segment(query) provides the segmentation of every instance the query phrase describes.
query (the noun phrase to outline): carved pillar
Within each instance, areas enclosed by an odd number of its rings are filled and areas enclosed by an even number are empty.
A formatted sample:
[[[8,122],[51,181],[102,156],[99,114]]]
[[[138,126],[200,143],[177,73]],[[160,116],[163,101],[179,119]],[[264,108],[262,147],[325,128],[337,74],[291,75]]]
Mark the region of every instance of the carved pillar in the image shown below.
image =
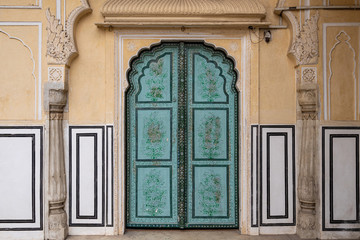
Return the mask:
[[[74,26],[81,16],[92,11],[87,0],[81,0],[81,5],[72,11],[66,21],[65,27],[51,14],[48,8],[46,12],[47,22],[47,61],[49,65],[48,70],[48,81],[45,87],[45,108],[49,114],[49,184],[48,193],[49,209],[47,239],[56,240],[63,240],[68,236],[67,214],[64,207],[65,205],[67,194],[64,152],[63,117],[64,108],[67,102],[68,68],[73,60],[78,54],[75,41],[74,32]]]
[[[300,25],[296,17],[291,11],[287,11],[283,15],[289,22],[292,28],[293,38],[288,53],[295,57],[297,69],[301,69],[301,81],[298,81],[298,85],[297,89],[298,95],[298,102],[300,106],[302,125],[302,136],[300,150],[300,159],[298,181],[297,189],[300,206],[297,223],[297,234],[302,238],[317,238],[317,210],[316,205],[318,198],[316,170],[317,162],[317,130],[318,100],[319,94],[316,80],[317,72],[315,65],[318,63],[319,51],[318,24],[319,16],[318,10],[310,19],[306,20],[300,30]],[[283,7],[285,0],[279,0],[277,7]],[[315,67],[305,67],[305,65],[312,65]]]
[[[300,154],[300,161],[298,181],[298,197],[300,205],[298,220],[298,235],[303,238],[316,238],[316,228],[317,230],[316,218],[317,185],[316,176],[317,146],[317,133],[316,131],[318,111],[318,96],[319,96],[317,83],[305,80],[302,76],[302,81],[298,87],[298,101],[301,109],[302,123],[302,134]],[[312,76],[316,74],[314,70],[310,68],[307,68],[308,72],[312,72]],[[309,78],[314,80],[314,77]]]
[[[64,89],[51,89],[48,91],[49,109],[49,177],[50,181],[49,188],[49,217],[48,238],[56,240],[64,239],[68,236],[67,215],[64,209],[67,194],[66,187],[65,162],[64,157],[63,128],[63,112],[67,99],[67,91]]]

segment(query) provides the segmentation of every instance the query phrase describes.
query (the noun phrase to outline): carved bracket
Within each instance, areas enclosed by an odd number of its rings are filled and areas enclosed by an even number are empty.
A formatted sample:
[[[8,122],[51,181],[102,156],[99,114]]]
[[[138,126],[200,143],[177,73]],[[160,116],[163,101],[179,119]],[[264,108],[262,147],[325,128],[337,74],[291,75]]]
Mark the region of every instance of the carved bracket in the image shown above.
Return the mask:
[[[301,31],[297,34],[295,40],[294,38],[291,46],[289,50],[289,54],[292,54],[295,58],[297,62],[297,65],[317,64],[318,60],[319,52],[318,26],[319,13],[318,10],[310,19],[306,20]]]
[[[294,14],[290,11],[285,11],[280,13],[289,23],[289,25],[292,31],[292,38],[288,53],[294,56],[296,60],[296,65],[303,65],[316,64],[318,63],[319,49],[318,30],[318,26],[319,12],[317,11],[310,19],[306,20],[301,29],[299,22]],[[279,0],[277,4],[277,8],[283,8],[286,0]]]
[[[47,56],[49,64],[70,65],[72,60],[78,55],[78,50],[77,50],[74,32],[74,27],[77,21],[84,15],[91,12],[92,10],[87,0],[81,0],[82,5],[74,9],[70,14],[67,20],[64,28],[58,19],[54,15],[53,16],[48,8],[46,11],[46,15],[48,22],[47,31],[48,35],[47,46]]]

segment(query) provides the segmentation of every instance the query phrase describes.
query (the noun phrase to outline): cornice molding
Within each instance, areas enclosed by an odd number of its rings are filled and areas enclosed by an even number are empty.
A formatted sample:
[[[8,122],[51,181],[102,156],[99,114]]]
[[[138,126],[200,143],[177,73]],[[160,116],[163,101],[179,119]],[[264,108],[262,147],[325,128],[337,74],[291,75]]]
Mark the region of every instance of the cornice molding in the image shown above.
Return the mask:
[[[231,27],[236,26],[258,26],[269,25],[270,23],[261,21],[266,17],[266,11],[263,5],[256,0],[224,0],[220,1],[206,0],[149,0],[145,2],[142,0],[107,0],[103,6],[101,12],[104,17],[104,22],[96,24],[101,27],[132,27],[137,26],[141,27],[176,26],[190,26],[194,27],[205,26],[227,26]]]

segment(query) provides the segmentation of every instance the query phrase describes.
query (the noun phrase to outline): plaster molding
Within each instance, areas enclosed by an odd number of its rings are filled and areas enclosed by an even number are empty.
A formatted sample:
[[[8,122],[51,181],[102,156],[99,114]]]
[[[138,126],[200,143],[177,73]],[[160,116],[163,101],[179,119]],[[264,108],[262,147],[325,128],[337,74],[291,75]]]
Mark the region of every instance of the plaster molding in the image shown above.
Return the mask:
[[[318,10],[310,19],[306,20],[303,26],[301,31],[297,34],[295,39],[293,39],[291,46],[289,50],[289,54],[291,54],[295,57],[297,65],[318,64],[319,49],[318,26],[319,14]]]
[[[6,9],[41,9],[42,7],[42,0],[37,0],[35,5],[34,3],[33,6],[30,2],[29,5],[0,5],[0,10],[1,8]]]
[[[344,27],[349,26],[356,27],[360,27],[360,23],[358,22],[345,22],[341,23],[337,22],[338,23],[323,23],[323,37],[322,35],[323,42],[322,46],[323,50],[322,52],[323,66],[323,88],[323,92],[324,120],[326,121],[330,120],[330,116],[331,112],[329,99],[330,95],[330,87],[328,79],[328,62],[327,39],[328,41],[327,34],[327,29],[330,27]],[[358,92],[360,92],[360,72],[356,84]],[[360,104],[358,104],[358,108],[355,112],[360,112]],[[360,47],[360,42],[359,45]]]
[[[180,1],[174,0],[148,0],[146,4],[143,4],[143,0],[107,0],[103,6],[101,12],[104,17],[104,23],[98,23],[97,26],[108,27],[151,26],[212,26],[246,26],[250,25],[255,26],[269,25],[269,22],[261,22],[266,15],[266,11],[263,5],[257,0],[225,0],[221,1],[205,0],[184,0]]]
[[[0,22],[0,27],[3,26],[34,26],[38,27],[38,57],[37,61],[38,67],[37,66],[38,71],[38,75],[37,79],[35,74],[36,66],[36,65],[34,56],[31,48],[21,39],[14,36],[12,36],[8,33],[0,29],[0,33],[7,35],[9,39],[11,39],[19,41],[25,47],[30,51],[31,58],[33,62],[33,73],[32,73],[35,83],[35,87],[34,91],[35,95],[34,99],[35,99],[34,119],[38,119],[38,120],[42,119],[42,106],[41,108],[42,102],[42,65],[41,67],[42,60],[42,56],[41,58],[42,52],[41,53],[42,46],[42,23],[40,22]]]
[[[81,0],[82,5],[74,9],[70,14],[67,20],[66,19],[65,27],[61,24],[60,20],[50,13],[50,9],[46,9],[46,15],[48,23],[47,30],[48,34],[47,47],[48,64],[70,65],[72,60],[78,55],[78,50],[77,50],[74,32],[74,27],[78,20],[84,15],[92,11],[89,4],[87,0]]]
[[[331,79],[333,75],[332,66],[332,59],[333,61],[332,55],[335,50],[340,43],[345,42],[345,43],[353,53],[353,64],[354,66],[352,75],[353,77],[354,85],[354,89],[355,109],[355,118],[357,119],[357,100],[356,94],[357,96],[357,89],[356,68],[356,55],[355,51],[350,42],[351,38],[343,29],[342,31],[341,31],[337,34],[335,38],[336,42],[331,49],[329,53],[329,61],[328,65],[329,69],[329,78],[327,79],[328,83],[327,85],[328,87],[328,98],[329,106],[330,106],[328,110],[329,114],[329,118],[331,121],[331,116],[330,112],[331,106]],[[341,38],[344,33],[346,39],[345,40],[339,39]]]
[[[4,34],[5,35],[11,40],[15,40],[21,43],[30,53],[30,58],[33,64],[32,73],[32,75],[35,81],[36,81],[35,68],[35,61],[33,53],[31,48],[21,39],[17,37],[12,36],[6,32],[0,29],[0,33]]]

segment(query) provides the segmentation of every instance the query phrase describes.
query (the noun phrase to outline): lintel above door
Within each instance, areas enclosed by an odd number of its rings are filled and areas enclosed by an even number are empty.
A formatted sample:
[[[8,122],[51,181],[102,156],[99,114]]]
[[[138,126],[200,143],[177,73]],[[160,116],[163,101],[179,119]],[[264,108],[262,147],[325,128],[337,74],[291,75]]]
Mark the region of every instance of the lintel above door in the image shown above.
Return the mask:
[[[230,27],[266,26],[271,23],[263,21],[266,15],[265,7],[257,0],[224,0],[220,1],[208,0],[152,0],[148,1],[138,0],[107,0],[103,6],[101,12],[104,17],[104,22],[95,24],[99,27],[172,27],[176,26],[183,27]]]

